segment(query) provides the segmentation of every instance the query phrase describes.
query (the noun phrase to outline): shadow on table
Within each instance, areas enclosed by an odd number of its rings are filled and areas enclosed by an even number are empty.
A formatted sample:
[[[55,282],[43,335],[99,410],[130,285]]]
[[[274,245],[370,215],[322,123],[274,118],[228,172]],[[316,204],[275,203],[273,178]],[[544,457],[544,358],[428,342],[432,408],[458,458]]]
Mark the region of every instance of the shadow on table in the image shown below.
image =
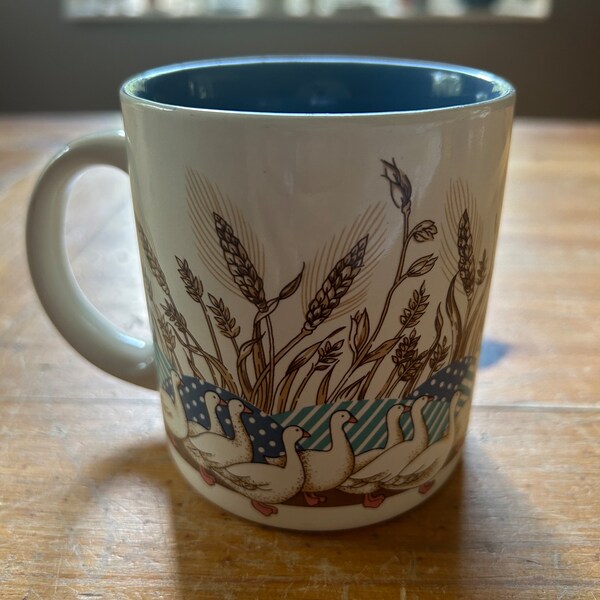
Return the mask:
[[[498,468],[486,452],[485,443],[471,433],[466,444],[464,459],[448,483],[424,504],[408,513],[385,523],[351,531],[314,534],[280,531],[260,526],[227,514],[198,496],[176,471],[163,443],[142,444],[93,465],[93,482],[97,497],[114,497],[114,487],[119,488],[119,503],[124,504],[123,495],[128,493],[127,502],[140,514],[144,513],[144,504],[159,502],[163,521],[169,520],[164,509],[170,510],[170,524],[163,522],[161,527],[129,532],[128,536],[139,535],[144,546],[138,549],[143,553],[153,553],[155,544],[170,548],[168,558],[163,553],[155,560],[173,562],[167,566],[171,597],[175,585],[181,598],[238,598],[251,593],[253,598],[366,598],[375,593],[392,598],[412,597],[414,591],[435,598],[444,596],[481,598],[487,589],[506,590],[537,581],[542,587],[544,570],[531,556],[512,556],[505,548],[514,548],[527,530],[528,541],[551,545],[551,532],[535,529],[535,511],[524,496]],[[129,540],[122,545],[126,552],[137,546]],[[159,587],[167,582],[158,577],[155,585]],[[149,514],[157,515],[155,504]],[[147,568],[145,561],[137,568]],[[131,486],[132,477],[138,485]]]
[[[482,369],[493,366],[502,360],[510,351],[510,346],[503,342],[489,338],[483,338],[479,359],[479,368]]]

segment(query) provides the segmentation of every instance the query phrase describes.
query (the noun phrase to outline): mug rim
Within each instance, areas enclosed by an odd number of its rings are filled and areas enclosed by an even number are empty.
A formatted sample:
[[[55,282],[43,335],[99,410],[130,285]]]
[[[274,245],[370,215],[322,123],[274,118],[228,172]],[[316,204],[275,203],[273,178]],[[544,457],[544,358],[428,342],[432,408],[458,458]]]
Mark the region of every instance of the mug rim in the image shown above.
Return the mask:
[[[503,107],[515,104],[516,92],[515,86],[506,79],[488,71],[466,66],[440,62],[422,60],[350,55],[263,55],[197,60],[170,64],[149,69],[127,78],[120,87],[121,103],[129,103],[163,111],[183,111],[196,114],[249,117],[331,119],[339,120],[364,117],[370,118],[408,115],[434,115]],[[442,71],[459,74],[477,79],[499,86],[501,92],[494,98],[439,107],[418,109],[396,110],[340,112],[309,112],[263,111],[235,109],[196,107],[144,98],[135,92],[134,88],[145,81],[177,72],[214,67],[268,64],[287,63],[293,64],[312,63],[328,63],[390,66]]]

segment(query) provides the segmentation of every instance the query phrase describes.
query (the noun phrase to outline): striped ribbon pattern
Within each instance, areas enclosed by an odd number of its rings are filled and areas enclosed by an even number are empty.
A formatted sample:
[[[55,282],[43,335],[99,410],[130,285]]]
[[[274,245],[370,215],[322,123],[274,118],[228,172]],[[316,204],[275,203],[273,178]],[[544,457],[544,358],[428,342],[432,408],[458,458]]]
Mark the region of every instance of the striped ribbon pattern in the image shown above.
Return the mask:
[[[312,436],[303,442],[304,449],[324,450],[330,445],[329,419],[334,412],[340,410],[348,410],[357,420],[357,424],[346,426],[345,430],[355,455],[376,448],[383,448],[387,439],[386,422],[386,414],[390,407],[398,403],[399,399],[379,399],[375,400],[343,401],[331,404],[303,408],[295,411],[272,416],[282,427],[297,425],[308,431]],[[472,393],[475,373],[475,362],[473,358],[466,357],[441,370],[421,385],[406,399],[402,403],[412,405],[417,397],[426,394],[433,396],[436,401],[428,403],[423,412],[429,436],[429,444],[441,439],[448,424],[448,411],[451,398],[457,390],[463,392],[463,399],[458,403],[459,411]],[[404,414],[400,422],[406,440],[411,437],[413,428],[411,414]]]
[[[269,416],[244,401],[253,412],[252,416],[244,415],[244,424],[255,446],[255,460],[262,462],[265,456],[279,456],[283,449],[281,435],[284,428],[291,425],[300,426],[310,434],[309,438],[302,440],[301,445],[304,449],[326,450],[330,445],[329,419],[334,412],[347,409],[356,419],[358,423],[346,425],[345,430],[355,455],[377,448],[383,448],[387,440],[386,414],[390,407],[398,403],[412,405],[417,398],[424,394],[433,396],[434,401],[427,404],[422,413],[427,427],[430,445],[441,438],[448,424],[448,414],[451,398],[457,390],[464,394],[458,405],[460,411],[472,393],[475,375],[475,358],[466,357],[439,371],[404,399],[355,400],[302,408],[294,411]],[[185,387],[181,390],[188,419],[204,424],[207,416],[203,403],[203,395],[208,391],[213,391],[226,400],[232,400],[233,395],[209,383],[187,376],[181,376]],[[162,386],[172,398],[173,392],[170,376],[171,366],[165,356],[157,350],[157,369]],[[413,429],[411,413],[402,414],[400,422],[405,440],[411,438]],[[218,415],[226,435],[231,436],[233,432],[226,411]]]

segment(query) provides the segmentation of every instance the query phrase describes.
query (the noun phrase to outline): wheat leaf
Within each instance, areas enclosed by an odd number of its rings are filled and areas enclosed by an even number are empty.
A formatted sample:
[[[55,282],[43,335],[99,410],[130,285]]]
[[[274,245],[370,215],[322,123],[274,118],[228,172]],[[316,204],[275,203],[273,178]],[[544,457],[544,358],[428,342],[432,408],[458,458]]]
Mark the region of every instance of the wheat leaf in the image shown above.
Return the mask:
[[[365,364],[383,359],[395,346],[397,342],[397,338],[392,338],[383,342],[375,349],[366,355],[364,359],[361,364]]]
[[[445,310],[449,319],[452,331],[452,338],[456,349],[458,349],[460,342],[460,337],[462,333],[462,320],[455,296],[455,289],[457,274],[451,279],[446,297]]]
[[[295,357],[289,365],[285,374],[289,374],[302,368],[317,352],[322,342],[320,341],[311,345],[306,348]]]
[[[315,403],[318,405],[324,404],[327,400],[328,395],[329,391],[329,386],[332,374],[334,367],[331,367],[325,375],[322,380],[319,386]]]
[[[292,296],[297,290],[301,282],[305,266],[304,263],[300,272],[293,280],[286,284],[279,294],[278,298],[281,300],[286,299]]]
[[[363,381],[366,378],[367,374],[365,374],[344,389],[340,395],[340,400],[352,400],[358,392]]]

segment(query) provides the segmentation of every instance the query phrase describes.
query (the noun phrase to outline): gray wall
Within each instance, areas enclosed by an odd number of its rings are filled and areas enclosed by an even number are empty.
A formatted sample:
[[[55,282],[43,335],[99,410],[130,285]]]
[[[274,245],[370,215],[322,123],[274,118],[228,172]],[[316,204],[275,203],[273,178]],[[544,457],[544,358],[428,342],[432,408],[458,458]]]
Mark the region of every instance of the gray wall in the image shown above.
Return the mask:
[[[467,64],[499,73],[512,81],[519,90],[518,111],[521,115],[577,117],[600,117],[600,0],[555,0],[554,15],[548,21],[477,22],[428,20],[416,21],[345,21],[341,22],[291,21],[194,21],[75,23],[62,19],[60,0],[2,0],[0,11],[0,111],[104,110],[118,108],[117,90],[121,81],[129,75],[153,66],[199,58],[268,53],[342,53],[411,57]]]

